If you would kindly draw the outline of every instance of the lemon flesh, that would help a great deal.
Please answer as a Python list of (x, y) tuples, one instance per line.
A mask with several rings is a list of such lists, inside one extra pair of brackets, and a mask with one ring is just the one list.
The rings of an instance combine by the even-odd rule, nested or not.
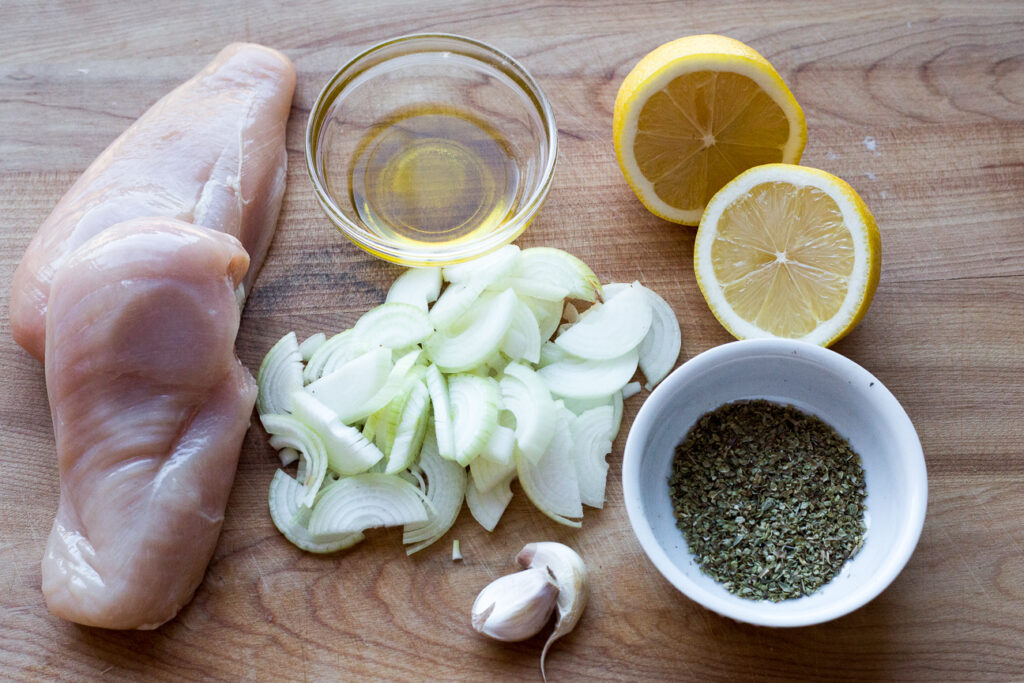
[(880, 239), (875, 221), (858, 195), (846, 182), (816, 169), (774, 163), (752, 169), (728, 184), (711, 200), (695, 241), (695, 267), (699, 285), (714, 314), (733, 335), (742, 338), (772, 336), (801, 339), (827, 346), (848, 333), (866, 313), (878, 282), (880, 267)]
[(775, 162), (797, 163), (806, 142), (806, 125), (802, 111), (776, 70), (758, 53), (742, 43), (722, 36), (690, 36), (661, 46), (642, 59), (623, 82), (615, 102), (613, 138), (620, 167), (631, 188), (645, 206), (656, 215), (675, 222), (696, 226), (708, 201), (723, 185), (750, 167)]
[(667, 204), (683, 209), (700, 210), (720, 188), (742, 171), (753, 166), (782, 161), (784, 148), (789, 136), (789, 123), (782, 109), (749, 78), (735, 73), (702, 71), (679, 76), (648, 99), (641, 110), (633, 145), (633, 155), (658, 197)]

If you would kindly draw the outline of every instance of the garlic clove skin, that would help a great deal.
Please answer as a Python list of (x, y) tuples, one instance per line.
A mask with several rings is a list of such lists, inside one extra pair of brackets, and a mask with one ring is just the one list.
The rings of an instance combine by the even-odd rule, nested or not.
[(555, 608), (558, 596), (558, 588), (546, 568), (534, 568), (501, 577), (486, 586), (477, 597), (472, 608), (472, 625), (475, 630), (497, 640), (511, 642), (526, 640), (540, 631), (548, 621)]
[(542, 676), (546, 682), (544, 665), (547, 652), (555, 641), (573, 630), (580, 618), (587, 602), (587, 571), (583, 560), (575, 551), (561, 543), (551, 542), (528, 543), (517, 556), (516, 561), (528, 571), (542, 569), (550, 573), (557, 583), (558, 589), (557, 603), (558, 615), (555, 627), (544, 646), (541, 656), (541, 668)]

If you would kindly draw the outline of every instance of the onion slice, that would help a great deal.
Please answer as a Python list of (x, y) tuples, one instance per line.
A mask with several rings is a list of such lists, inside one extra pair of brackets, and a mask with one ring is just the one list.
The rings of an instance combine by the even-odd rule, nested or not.
[(532, 462), (537, 462), (548, 446), (554, 433), (556, 419), (553, 401), (546, 385), (532, 369), (518, 363), (510, 363), (506, 368), (500, 383), (504, 408), (514, 415), (516, 442), (523, 455)]
[[(469, 470), (480, 493), (485, 493), (515, 472), (515, 432), (508, 428), (498, 425), (487, 444), (499, 441), (502, 453), (495, 457), (490, 456), (487, 448), (469, 464)], [(506, 444), (508, 444), (508, 456), (504, 454)]]
[(631, 288), (603, 304), (595, 304), (583, 314), (555, 340), (556, 344), (571, 354), (580, 358), (602, 360), (617, 357), (640, 345), (651, 326), (652, 316), (651, 306), (641, 288)]
[(257, 401), (257, 410), (259, 414), (283, 414), (291, 411), (291, 397), (293, 392), (302, 388), (302, 357), (295, 333), (289, 332), (273, 345), (264, 358), (259, 369), (257, 379), (258, 390)]
[(523, 360), (536, 364), (540, 359), (541, 335), (536, 319), (528, 306), (517, 298), (517, 302), (510, 327), (499, 349), (512, 361)]
[(437, 448), (440, 456), (450, 460), (455, 460), (455, 453), (454, 436), (451, 413), (451, 406), (447, 382), (445, 378), (436, 365), (431, 364), (427, 368), (425, 376), (431, 403), (434, 420), (434, 432), (436, 436)]
[(302, 550), (315, 553), (332, 553), (352, 546), (364, 539), (363, 533), (342, 534), (328, 541), (321, 541), (311, 536), (307, 528), (310, 510), (302, 506), (304, 487), (299, 482), (279, 468), (270, 483), (269, 502), (270, 515), (274, 524), (287, 540)]
[(677, 362), (681, 348), (681, 334), (679, 322), (673, 310), (662, 297), (645, 286), (642, 290), (648, 300), (653, 314), (651, 328), (639, 346), (639, 366), (647, 381), (644, 387), (649, 391), (669, 373)]
[(569, 398), (586, 399), (597, 398), (619, 392), (629, 381), (635, 372), (638, 364), (638, 353), (635, 348), (619, 357), (601, 361), (566, 358), (542, 367), (537, 373), (545, 382), (552, 394)]
[[(326, 373), (338, 368), (353, 359), (371, 350), (370, 346), (355, 334), (353, 330), (349, 329), (339, 333), (326, 340), (314, 351), (309, 359), (303, 372), (303, 381), (308, 384), (318, 379)], [(330, 370), (328, 370), (328, 363), (330, 363)]]
[(624, 283), (610, 283), (604, 286), (605, 300), (609, 300), (631, 288), (638, 288), (644, 293), (652, 312), (652, 324), (639, 347), (639, 366), (647, 381), (644, 387), (649, 391), (666, 376), (676, 363), (681, 347), (681, 334), (678, 320), (674, 312), (664, 299), (655, 292), (635, 281), (632, 285)]
[(450, 373), (467, 371), (480, 365), (498, 350), (511, 324), (518, 302), (513, 291), (508, 289), (493, 297), (481, 297), (459, 320), (457, 324), (448, 330), (439, 329), (424, 342), (424, 349), (428, 357), (443, 371)]
[(605, 458), (611, 451), (614, 432), (614, 412), (611, 404), (588, 410), (571, 420), (570, 427), (572, 438), (572, 457), (578, 478), (580, 497), (583, 504), (596, 508), (603, 508), (608, 468)]
[(444, 279), (451, 283), (464, 283), (472, 280), (476, 280), (487, 285), (503, 278), (512, 270), (520, 253), (520, 248), (513, 244), (508, 244), (486, 255), (461, 263), (445, 267), (442, 272)]
[[(601, 285), (591, 269), (580, 259), (562, 250), (548, 247), (535, 247), (521, 251), (510, 276), (520, 281), (564, 290), (567, 293), (558, 298), (574, 298), (592, 302), (599, 298), (601, 291)], [(535, 296), (539, 295), (535, 292), (523, 292)]]
[(434, 331), (426, 313), (413, 305), (402, 303), (386, 303), (372, 309), (359, 318), (352, 330), (355, 336), (372, 347), (381, 346), (392, 349), (401, 349), (420, 343)]
[(426, 313), (429, 303), (436, 301), (440, 293), (442, 281), (440, 268), (432, 267), (423, 267), (421, 268), (409, 268), (396, 279), (390, 288), (386, 296), (386, 303), (405, 303), (416, 307)]
[(404, 529), (403, 544), (414, 544), (405, 551), (410, 555), (432, 544), (441, 538), (453, 525), (462, 506), (467, 484), (467, 476), (465, 468), (452, 461), (444, 459), (439, 455), (435, 436), (432, 430), (428, 430), (422, 445), (418, 466), (425, 480), (421, 488), (426, 498), (431, 501), (433, 508), (428, 510), (428, 521), (424, 523), (407, 524)]
[(537, 322), (542, 342), (550, 339), (557, 328), (562, 316), (563, 306), (562, 299), (549, 300), (523, 295), (517, 292), (518, 297), (532, 312)]
[(387, 406), (403, 389), (407, 377), (419, 359), (422, 352), (418, 350), (413, 350), (400, 357), (393, 366), (383, 386), (357, 410), (341, 416), (343, 421), (350, 424), (363, 419)]
[(300, 482), (303, 486), (301, 505), (308, 508), (312, 507), (317, 495), (326, 475), (328, 459), (326, 449), (320, 437), (311, 429), (293, 417), (286, 415), (266, 414), (260, 418), (267, 432), (272, 435), (276, 448), (289, 447), (296, 450), (305, 464), (301, 471)]
[(532, 462), (520, 452), (516, 454), (517, 471), (523, 490), (538, 509), (551, 519), (561, 524), (576, 528), (580, 527), (583, 513), (576, 471), (571, 458), (566, 456), (572, 449), (572, 437), (563, 409), (554, 411), (556, 415), (556, 425), (553, 438), (537, 463)]
[(383, 456), (382, 452), (364, 437), (360, 430), (342, 423), (339, 417), (331, 409), (303, 390), (298, 390), (293, 397), (293, 416), (313, 431), (321, 440), (326, 450), (328, 467), (339, 474), (348, 475), (364, 472), (378, 462)]
[(492, 378), (466, 374), (456, 374), (449, 377), (449, 396), (451, 403), (455, 457), (460, 465), (465, 466), (478, 456), (488, 442), (498, 423), (498, 415), (500, 398), (497, 384)]
[(318, 332), (305, 339), (299, 346), (299, 349), (303, 362), (309, 361), (315, 351), (326, 342), (326, 335), (322, 332)]
[(377, 473), (366, 473), (340, 479), (326, 487), (313, 509), (308, 526), (310, 533), (315, 537), (329, 537), (362, 531), (371, 528), (396, 526), (427, 522), (430, 502), (416, 486), (396, 476)]
[(512, 497), (510, 485), (515, 476), (514, 472), (485, 492), (480, 492), (471, 476), (467, 484), (466, 495), (466, 502), (474, 519), (488, 532), (492, 532), (497, 525)]
[(385, 384), (392, 369), (391, 352), (384, 348), (376, 348), (355, 358), (338, 368), (307, 385), (304, 390), (332, 409), (344, 423), (351, 424), (362, 414), (364, 406)]
[(394, 474), (403, 470), (411, 465), (421, 450), (428, 422), (430, 407), (429, 393), (425, 382), (421, 379), (416, 382), (406, 396), (400, 411), (392, 442), (389, 448), (388, 461), (385, 472), (389, 474)]

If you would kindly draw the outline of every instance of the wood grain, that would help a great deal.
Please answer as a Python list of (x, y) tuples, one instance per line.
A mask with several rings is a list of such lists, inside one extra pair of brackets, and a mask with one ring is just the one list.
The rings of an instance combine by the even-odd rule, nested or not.
[[(474, 635), (467, 616), (477, 590), (511, 568), (513, 554), (529, 540), (563, 540), (578, 548), (592, 569), (592, 599), (578, 630), (555, 646), (547, 664), (550, 680), (1007, 680), (1024, 678), (1024, 365), (1020, 342), (1024, 303), (1024, 10), (1019, 1), (926, 3), (682, 2), (641, 3), (407, 2), (20, 2), (3, 2), (0, 26), (0, 371), (5, 398), (0, 409), (0, 678), (23, 680), (355, 680), (535, 680), (542, 639), (501, 647)], [(619, 82), (642, 55), (664, 41), (693, 32), (724, 33), (748, 42), (775, 64), (805, 109), (810, 131), (804, 161), (850, 180), (873, 209), (882, 233), (884, 260), (878, 295), (866, 319), (835, 348), (873, 371), (901, 400), (921, 435), (930, 473), (929, 515), (917, 551), (893, 585), (869, 605), (835, 622), (811, 628), (771, 630), (733, 623), (686, 600), (655, 572), (630, 532), (618, 480), (625, 429), (614, 446), (606, 509), (588, 512), (580, 532), (551, 524), (518, 494), (495, 534), (487, 534), (464, 512), (446, 540), (407, 559), (397, 531), (377, 532), (354, 550), (326, 559), (302, 554), (277, 534), (267, 517), (266, 492), (276, 461), (258, 427), (246, 439), (222, 537), (197, 597), (173, 622), (154, 632), (112, 632), (76, 626), (50, 616), (41, 600), (39, 563), (59, 491), (42, 368), (11, 341), (7, 310), (11, 276), (32, 234), (61, 194), (101, 150), (156, 99), (186, 79), (230, 40), (254, 40), (285, 50), (295, 61), (300, 78), (288, 131), (289, 183), (277, 236), (247, 307), (238, 341), (239, 356), (252, 369), (280, 334), (340, 330), (381, 299), (398, 269), (368, 257), (333, 231), (316, 206), (303, 168), (303, 132), (310, 105), (326, 77), (358, 51), (391, 36), (419, 31), (450, 31), (492, 42), (520, 59), (550, 96), (560, 130), (560, 159), (549, 201), (519, 244), (560, 246), (581, 256), (605, 280), (639, 279), (665, 296), (683, 322), (683, 360), (730, 338), (708, 312), (691, 273), (693, 230), (670, 225), (646, 213), (620, 177), (610, 140), (612, 104)], [(461, 539), (465, 561), (450, 562), (450, 538)], [(627, 401), (627, 427), (643, 398)]]

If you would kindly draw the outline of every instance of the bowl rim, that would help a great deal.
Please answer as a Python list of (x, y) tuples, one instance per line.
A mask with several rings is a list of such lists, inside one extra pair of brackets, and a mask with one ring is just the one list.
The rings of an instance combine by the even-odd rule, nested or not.
[[(682, 593), (706, 608), (733, 619), (757, 625), (780, 627), (807, 626), (831, 620), (854, 611), (879, 595), (903, 569), (917, 545), (923, 528), (927, 504), (927, 474), (923, 451), (919, 438), (908, 415), (893, 394), (872, 374), (854, 361), (834, 351), (802, 341), (777, 338), (762, 338), (730, 342), (707, 350), (690, 359), (675, 370), (655, 389), (640, 408), (627, 436), (622, 467), (623, 496), (630, 524), (645, 553), (662, 575)], [(658, 421), (660, 409), (669, 396), (683, 389), (692, 378), (723, 362), (758, 356), (770, 356), (782, 359), (795, 357), (808, 360), (856, 383), (872, 384), (871, 391), (880, 413), (886, 415), (902, 437), (901, 468), (908, 472), (908, 486), (911, 492), (907, 503), (908, 511), (892, 549), (879, 571), (844, 598), (824, 604), (814, 611), (799, 613), (783, 613), (772, 610), (773, 602), (749, 601), (749, 606), (711, 593), (691, 580), (669, 557), (655, 536), (644, 510), (640, 477), (644, 443)]]
[[(510, 242), (520, 235), (535, 217), (550, 190), (557, 158), (557, 127), (550, 102), (531, 74), (515, 59), (496, 47), (475, 39), (455, 34), (437, 32), (408, 34), (389, 39), (367, 48), (345, 63), (324, 85), (313, 104), (306, 124), (304, 153), (306, 168), (318, 202), (327, 216), (344, 235), (364, 250), (383, 259), (404, 265), (438, 266), (456, 263), (478, 257)], [(418, 250), (381, 238), (345, 216), (327, 188), (319, 172), (316, 150), (326, 111), (344, 94), (347, 87), (368, 69), (396, 58), (419, 52), (453, 52), (488, 63), (508, 77), (535, 106), (545, 132), (547, 158), (536, 182), (516, 213), (504, 221), (500, 228), (478, 239), (443, 250), (432, 248)], [(367, 65), (363, 64), (381, 52), (399, 47), (399, 52)], [(482, 59), (480, 54), (459, 52), (458, 47), (474, 49), (490, 57), (490, 61)], [(430, 45), (430, 49), (416, 50), (419, 43)]]

